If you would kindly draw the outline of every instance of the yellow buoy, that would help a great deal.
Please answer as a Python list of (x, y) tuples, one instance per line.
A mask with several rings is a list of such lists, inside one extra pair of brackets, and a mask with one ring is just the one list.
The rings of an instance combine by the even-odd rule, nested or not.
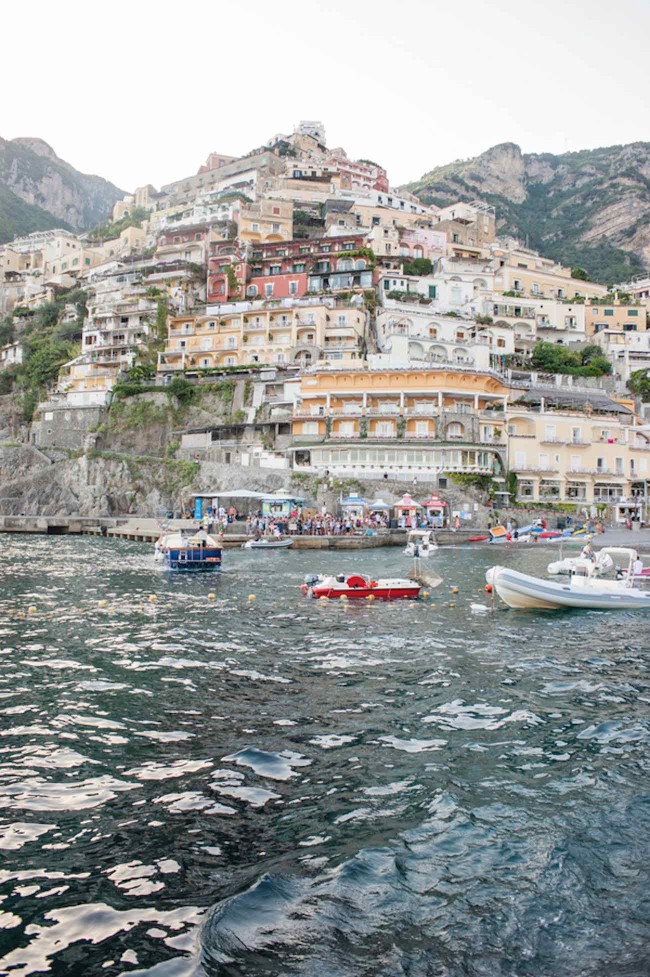
[(429, 597), (430, 595), (428, 591), (424, 591), (422, 594), (423, 597)]
[(214, 600), (216, 599), (216, 595), (214, 592), (210, 592), (208, 595), (208, 599), (210, 600)]
[(453, 586), (451, 589), (452, 594), (456, 594), (459, 592), (459, 588), (457, 586)]
[(322, 596), (318, 599), (323, 602), (326, 602), (330, 599), (326, 596)]
[(155, 594), (151, 594), (150, 596), (149, 594), (148, 600), (149, 602), (154, 603), (157, 601), (157, 597)]
[(36, 613), (37, 611), (37, 607), (33, 605), (30, 605), (28, 608), (28, 613)]
[(252, 594), (248, 595), (248, 600), (251, 601), (255, 601), (256, 599), (256, 595)]
[(371, 594), (366, 596), (366, 600), (370, 601), (374, 601), (375, 600), (375, 596)]
[(108, 602), (107, 600), (103, 599), (98, 601), (98, 605), (99, 607), (103, 607), (107, 606)]
[(341, 600), (347, 600), (348, 598), (346, 594), (341, 594), (340, 597)]

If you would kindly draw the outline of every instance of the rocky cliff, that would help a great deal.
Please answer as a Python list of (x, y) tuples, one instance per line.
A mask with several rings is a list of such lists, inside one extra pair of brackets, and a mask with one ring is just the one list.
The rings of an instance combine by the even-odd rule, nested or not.
[(60, 159), (48, 144), (37, 138), (25, 137), (11, 140), (0, 139), (0, 243), (11, 240), (14, 236), (54, 227), (73, 229), (86, 229), (106, 220), (114, 203), (125, 193), (103, 178), (81, 173), (68, 163)]
[(477, 157), (435, 168), (406, 187), (425, 202), (445, 206), (457, 200), (481, 199), (496, 207), (499, 233), (515, 235), (543, 254), (569, 265), (584, 267), (594, 279), (610, 284), (644, 272), (650, 264), (650, 143), (640, 143), (562, 154), (523, 154), (518, 145), (506, 143), (493, 147)]

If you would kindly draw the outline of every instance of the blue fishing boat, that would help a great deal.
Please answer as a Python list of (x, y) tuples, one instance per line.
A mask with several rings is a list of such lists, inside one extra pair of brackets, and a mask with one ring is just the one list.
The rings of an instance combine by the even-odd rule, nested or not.
[(220, 568), (222, 555), (221, 541), (219, 537), (211, 535), (201, 529), (191, 533), (178, 530), (164, 533), (157, 541), (155, 545), (155, 559), (163, 565), (164, 569), (179, 571), (212, 571)]

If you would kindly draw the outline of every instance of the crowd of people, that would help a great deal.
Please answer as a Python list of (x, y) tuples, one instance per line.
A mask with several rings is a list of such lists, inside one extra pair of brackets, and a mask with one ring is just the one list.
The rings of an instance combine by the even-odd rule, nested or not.
[(257, 539), (265, 535), (280, 537), (284, 535), (305, 535), (322, 536), (331, 535), (335, 536), (359, 534), (374, 535), (378, 530), (387, 528), (388, 521), (383, 514), (375, 513), (366, 517), (336, 516), (326, 510), (316, 514), (302, 513), (294, 509), (289, 515), (264, 515), (260, 512), (247, 518), (246, 523), (246, 533)]

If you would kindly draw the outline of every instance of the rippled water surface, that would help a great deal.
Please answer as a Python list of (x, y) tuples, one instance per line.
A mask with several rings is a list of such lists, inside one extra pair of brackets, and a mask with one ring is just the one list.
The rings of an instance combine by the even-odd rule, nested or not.
[[(15, 975), (229, 975), (516, 977), (646, 977), (650, 972), (650, 793), (648, 789), (649, 618), (635, 613), (529, 614), (509, 611), (472, 613), (470, 602), (486, 603), (483, 572), (497, 554), (489, 548), (440, 550), (430, 563), (446, 578), (442, 587), (420, 603), (347, 605), (306, 600), (297, 587), (306, 572), (354, 568), (379, 576), (408, 569), (399, 549), (350, 554), (225, 552), (223, 574), (188, 578), (159, 573), (146, 546), (100, 539), (3, 537), (0, 568), (0, 973)], [(550, 557), (547, 549), (498, 556), (521, 568), (540, 570)]]

